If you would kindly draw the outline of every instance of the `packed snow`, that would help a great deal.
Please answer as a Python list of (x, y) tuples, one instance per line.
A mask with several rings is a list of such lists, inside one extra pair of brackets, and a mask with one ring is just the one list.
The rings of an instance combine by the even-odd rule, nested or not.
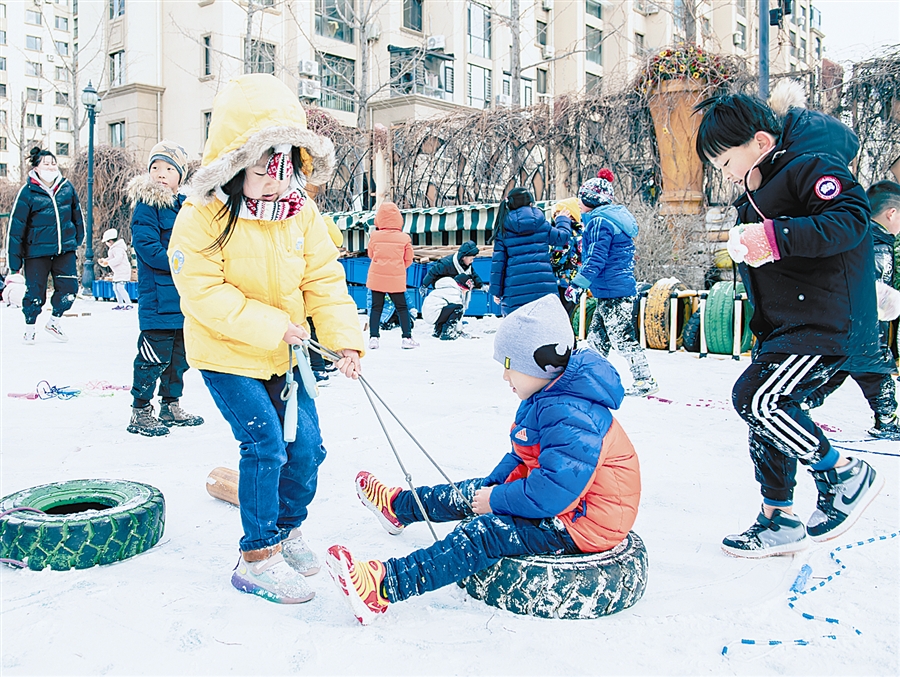
[[(836, 553), (847, 569), (789, 609), (789, 590), (804, 563), (812, 567), (811, 587), (840, 568), (829, 556), (834, 548), (898, 531), (898, 443), (867, 440), (870, 412), (857, 386), (848, 381), (813, 417), (884, 475), (887, 485), (855, 526), (844, 536), (794, 556), (754, 560), (730, 558), (719, 549), (722, 536), (748, 528), (761, 503), (746, 446), (747, 428), (730, 407), (731, 385), (749, 361), (649, 350), (650, 365), (662, 388), (655, 399), (628, 399), (616, 414), (639, 452), (644, 492), (635, 529), (649, 552), (649, 581), (644, 598), (622, 613), (594, 620), (562, 621), (519, 616), (484, 605), (455, 585), (393, 606), (373, 626), (361, 627), (325, 570), (310, 579), (317, 597), (301, 606), (277, 605), (234, 590), (229, 583), (241, 531), (238, 509), (206, 494), (206, 475), (217, 466), (237, 467), (238, 447), (195, 370), (187, 372), (183, 407), (207, 419), (199, 428), (176, 428), (165, 438), (147, 438), (126, 433), (131, 401), (127, 390), (102, 390), (101, 385), (130, 386), (138, 332), (137, 313), (112, 311), (112, 304), (79, 299), (63, 324), (71, 340), (63, 345), (41, 329), (50, 313), (40, 316), (37, 345), (22, 344), (23, 318), (18, 308), (2, 307), (2, 458), (0, 496), (48, 482), (82, 478), (124, 478), (156, 485), (166, 498), (167, 522), (161, 542), (146, 553), (114, 565), (62, 572), (0, 568), (0, 671), (4, 675), (436, 674), (487, 675), (667, 674), (892, 675), (900, 674), (900, 538), (890, 538)], [(363, 358), (363, 371), (371, 384), (453, 479), (483, 476), (508, 449), (508, 430), (518, 403), (492, 358), (492, 334), (500, 319), (467, 320), (471, 339), (437, 341), (420, 321), (413, 332), (422, 347), (401, 351), (399, 329), (382, 333), (381, 348)], [(334, 376), (316, 400), (328, 456), (320, 471), (318, 493), (302, 531), (320, 557), (331, 544), (344, 543), (358, 558), (387, 558), (429, 545), (432, 537), (424, 524), (390, 537), (355, 496), (353, 479), (359, 470), (368, 469), (389, 484), (403, 485), (403, 477), (360, 385)], [(394, 424), (389, 429), (416, 484), (435, 484), (442, 478)], [(24, 400), (6, 395), (32, 391), (40, 380), (83, 389), (76, 399)], [(814, 509), (815, 489), (811, 478), (801, 469), (795, 507), (804, 518)], [(799, 612), (838, 619), (839, 624), (805, 620)], [(612, 358), (629, 383), (625, 362)]]

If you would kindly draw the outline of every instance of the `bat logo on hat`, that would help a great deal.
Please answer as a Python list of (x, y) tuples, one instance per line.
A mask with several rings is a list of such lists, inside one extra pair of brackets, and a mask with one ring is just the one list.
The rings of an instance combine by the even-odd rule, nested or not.
[(558, 344), (547, 344), (536, 349), (533, 354), (534, 361), (542, 371), (546, 371), (548, 366), (553, 367), (559, 370), (564, 369), (567, 365), (572, 351), (571, 347), (567, 347), (565, 353), (561, 355), (557, 353), (557, 348)]

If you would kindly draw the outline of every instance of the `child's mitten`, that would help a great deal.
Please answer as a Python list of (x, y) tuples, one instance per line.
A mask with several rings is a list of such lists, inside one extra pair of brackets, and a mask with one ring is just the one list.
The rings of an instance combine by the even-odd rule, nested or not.
[(878, 319), (881, 321), (892, 321), (900, 316), (900, 291), (894, 289), (880, 281), (876, 281), (876, 285), (878, 312)]
[(763, 223), (737, 225), (740, 247), (734, 247), (731, 242), (735, 229), (730, 233), (729, 242), (729, 254), (733, 247), (738, 255), (743, 254), (743, 261), (752, 267), (758, 267), (764, 264), (780, 260), (780, 255), (774, 233), (774, 222), (767, 218)]
[(581, 293), (590, 287), (590, 281), (578, 272), (571, 281), (569, 286), (564, 294), (566, 300), (572, 303), (576, 303)]

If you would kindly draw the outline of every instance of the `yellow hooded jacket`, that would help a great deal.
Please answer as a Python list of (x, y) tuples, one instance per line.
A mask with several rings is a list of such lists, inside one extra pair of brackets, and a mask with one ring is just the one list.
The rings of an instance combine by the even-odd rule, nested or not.
[(343, 269), (337, 260), (338, 253), (316, 204), (308, 196), (299, 214), (282, 221), (237, 219), (228, 242), (221, 248), (209, 248), (225, 226), (227, 212), (216, 218), (224, 204), (215, 196), (215, 188), (258, 160), (270, 147), (285, 142), (303, 149), (304, 169), (314, 183), (324, 183), (333, 171), (334, 153), (332, 142), (306, 129), (306, 113), (288, 87), (271, 75), (253, 74), (234, 79), (217, 95), (202, 164), (191, 183), (192, 193), (177, 216), (168, 250), (173, 279), (180, 295), (188, 363), (195, 368), (262, 379), (283, 374), (288, 370), (289, 350), (282, 338), (290, 323), (305, 324), (308, 316), (315, 322), (319, 341), (333, 350), (352, 349), (363, 352), (363, 340), (355, 303), (348, 294)]

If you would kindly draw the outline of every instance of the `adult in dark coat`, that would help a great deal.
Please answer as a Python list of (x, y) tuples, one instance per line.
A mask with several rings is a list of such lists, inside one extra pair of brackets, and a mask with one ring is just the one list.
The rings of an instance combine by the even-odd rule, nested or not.
[(557, 295), (557, 280), (550, 261), (550, 247), (566, 244), (571, 236), (571, 223), (564, 219), (555, 224), (549, 222), (542, 211), (533, 206), (533, 196), (523, 188), (513, 188), (501, 206), (498, 221), (502, 226), (495, 238), (491, 267), (491, 293), (501, 303), (501, 311), (504, 316), (516, 309), (548, 294)]
[(51, 298), (52, 316), (45, 329), (59, 341), (69, 340), (61, 328), (60, 319), (73, 304), (78, 288), (76, 261), (76, 250), (84, 238), (84, 223), (77, 194), (71, 183), (60, 174), (55, 156), (49, 151), (35, 147), (31, 149), (29, 161), (31, 169), (13, 204), (7, 237), (8, 266), (10, 271), (16, 272), (23, 267), (27, 286), (22, 308), (26, 321), (25, 343), (35, 343), (35, 326), (46, 300), (48, 275), (52, 276), (54, 292)]
[(461, 274), (470, 275), (476, 288), (482, 288), (483, 282), (472, 267), (472, 262), (478, 254), (479, 250), (475, 242), (469, 241), (462, 244), (457, 252), (451, 255), (444, 257), (429, 267), (423, 280), (421, 288), (424, 297), (428, 288), (434, 286), (437, 280), (444, 277), (454, 278)]

